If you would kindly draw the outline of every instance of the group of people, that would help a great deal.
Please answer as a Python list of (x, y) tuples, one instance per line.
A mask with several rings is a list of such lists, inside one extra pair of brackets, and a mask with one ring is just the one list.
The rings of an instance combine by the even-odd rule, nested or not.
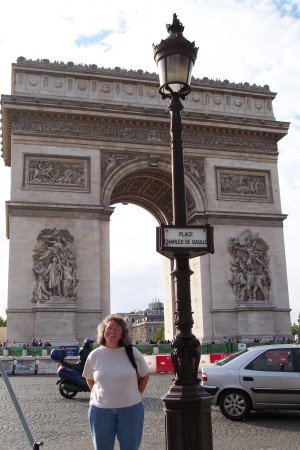
[(0, 341), (0, 347), (10, 347), (21, 346), (25, 349), (30, 346), (35, 347), (50, 347), (51, 345), (51, 343), (47, 341), (43, 343), (41, 339), (39, 340), (38, 340), (35, 338), (33, 338), (30, 344), (25, 343), (21, 344), (17, 344), (16, 340), (14, 339), (10, 340), (12, 341), (5, 340), (2, 344)]
[(135, 341), (136, 346), (137, 345), (146, 345), (151, 344), (149, 345), (165, 344), (169, 344), (172, 342), (169, 340), (165, 340), (153, 341), (152, 339), (144, 341), (138, 340)]
[(44, 346), (45, 347), (51, 346), (51, 342), (50, 344), (47, 340), (43, 345), (43, 343), (41, 339), (37, 340), (36, 338), (33, 338), (31, 342), (31, 346), (37, 347), (36, 346), (40, 347)]
[(92, 439), (95, 450), (114, 450), (116, 436), (119, 442), (120, 450), (138, 450), (141, 444), (144, 418), (144, 410), (142, 400), (142, 395), (147, 385), (149, 378), (149, 368), (142, 355), (136, 348), (132, 347), (135, 367), (129, 358), (127, 348), (131, 345), (126, 322), (123, 318), (117, 315), (110, 315), (99, 324), (97, 340), (99, 347), (93, 350), (93, 339), (86, 339), (79, 356), (84, 365), (83, 374), (91, 391), (88, 415)]

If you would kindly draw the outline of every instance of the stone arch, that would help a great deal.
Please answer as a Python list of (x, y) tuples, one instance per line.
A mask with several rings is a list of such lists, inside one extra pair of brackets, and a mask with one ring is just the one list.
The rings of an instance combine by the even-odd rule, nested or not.
[[(158, 85), (157, 75), (141, 71), (99, 68), (95, 66), (66, 64), (41, 60), (34, 61), (21, 58), (12, 67), (12, 96), (2, 96), (1, 107), (3, 119), (3, 160), (7, 166), (12, 165), (11, 200), (7, 202), (7, 235), (10, 241), (8, 296), (8, 338), (27, 342), (35, 335), (57, 343), (79, 343), (95, 329), (100, 320), (110, 312), (109, 236), (112, 205), (118, 202), (130, 202), (144, 208), (162, 224), (172, 224), (170, 132), (170, 120), (165, 104), (157, 93)], [(215, 254), (193, 259), (191, 286), (194, 317), (194, 335), (209, 342), (229, 334), (238, 339), (242, 337), (290, 336), (289, 305), (283, 235), (283, 222), (286, 217), (281, 211), (277, 164), (278, 160), (278, 143), (288, 132), (289, 124), (275, 119), (272, 106), (275, 94), (267, 87), (204, 78), (193, 81), (193, 94), (186, 99), (182, 122), (188, 222), (193, 226), (209, 223), (214, 229)], [(68, 230), (73, 239), (77, 254), (79, 286), (77, 300), (74, 305), (56, 298), (38, 305), (32, 303), (32, 250), (42, 229)], [(230, 256), (227, 249), (231, 237), (239, 237), (245, 228), (269, 245), (269, 269), (272, 282), (272, 302), (263, 305), (248, 301), (237, 303), (230, 282)], [(167, 293), (164, 299), (166, 336), (173, 339), (173, 294)], [(166, 291), (172, 292), (170, 269), (165, 278)]]
[[(101, 201), (104, 207), (117, 203), (131, 203), (144, 208), (152, 214), (160, 224), (172, 224), (172, 208), (171, 167), (170, 163), (164, 162), (160, 162), (158, 167), (149, 167), (149, 161), (137, 161), (133, 160), (117, 167), (103, 182)], [(204, 211), (206, 206), (205, 197), (202, 187), (197, 184), (187, 172), (186, 175), (186, 186), (187, 208), (189, 216), (195, 212)]]

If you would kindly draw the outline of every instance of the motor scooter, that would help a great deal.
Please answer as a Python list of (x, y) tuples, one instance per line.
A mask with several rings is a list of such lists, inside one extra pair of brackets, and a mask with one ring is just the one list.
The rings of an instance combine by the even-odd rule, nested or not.
[(82, 369), (79, 363), (75, 363), (68, 361), (65, 359), (67, 355), (66, 350), (62, 349), (53, 349), (50, 355), (51, 359), (59, 363), (60, 363), (57, 373), (59, 380), (55, 383), (59, 385), (59, 391), (62, 396), (68, 399), (75, 397), (78, 392), (89, 392), (90, 390), (86, 382), (85, 378), (82, 377)]

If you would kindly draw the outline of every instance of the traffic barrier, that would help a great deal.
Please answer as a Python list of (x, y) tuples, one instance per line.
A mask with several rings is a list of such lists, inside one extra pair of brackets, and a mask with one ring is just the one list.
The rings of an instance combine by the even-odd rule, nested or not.
[(211, 364), (211, 359), (209, 354), (204, 354), (206, 355), (201, 355), (199, 367), (199, 371), (200, 371), (200, 367), (206, 365)]
[(246, 349), (247, 348), (247, 344), (245, 343), (238, 343), (238, 351), (241, 351)]
[(156, 361), (157, 357), (154, 355), (144, 355), (144, 358), (148, 366), (150, 373), (156, 373), (157, 371), (157, 365)]
[(56, 374), (58, 369), (58, 363), (54, 361), (48, 356), (43, 356), (45, 357), (41, 357), (37, 358), (37, 374)]
[(14, 364), (14, 358), (12, 357), (1, 357), (1, 361), (7, 375), (11, 375), (13, 374)]
[(210, 362), (213, 363), (226, 357), (227, 356), (228, 356), (232, 353), (222, 353), (218, 354), (212, 354), (208, 355), (210, 356)]
[[(23, 374), (28, 374), (32, 375), (37, 374), (41, 375), (46, 374), (57, 374), (58, 363), (54, 361), (48, 356), (25, 356), (15, 357), (10, 356), (1, 358), (7, 374), (14, 374), (18, 375)], [(174, 370), (170, 354), (164, 355), (159, 354), (157, 355), (143, 355), (144, 358), (149, 368), (149, 373), (174, 373)], [(218, 354), (201, 355), (198, 371), (201, 372), (201, 366), (211, 364), (231, 354), (232, 353), (222, 353)], [(67, 360), (74, 362), (78, 361), (77, 357), (68, 356)]]
[(30, 357), (31, 356), (27, 357), (19, 357), (15, 358), (14, 373), (15, 374), (27, 374), (32, 375), (37, 373), (37, 367), (36, 358)]
[(156, 357), (157, 373), (174, 373), (174, 370), (171, 358), (171, 356), (167, 355), (157, 355)]

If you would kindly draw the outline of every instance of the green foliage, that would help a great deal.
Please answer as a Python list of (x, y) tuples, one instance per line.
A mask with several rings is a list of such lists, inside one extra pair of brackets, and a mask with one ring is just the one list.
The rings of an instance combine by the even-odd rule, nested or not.
[(295, 323), (293, 323), (291, 327), (291, 331), (294, 336), (297, 335), (299, 336), (300, 334), (300, 325), (298, 325)]
[(0, 316), (0, 327), (6, 327), (7, 325), (7, 320), (5, 319)]
[(157, 328), (152, 337), (152, 340), (155, 342), (162, 340), (165, 340), (165, 334), (164, 323)]

